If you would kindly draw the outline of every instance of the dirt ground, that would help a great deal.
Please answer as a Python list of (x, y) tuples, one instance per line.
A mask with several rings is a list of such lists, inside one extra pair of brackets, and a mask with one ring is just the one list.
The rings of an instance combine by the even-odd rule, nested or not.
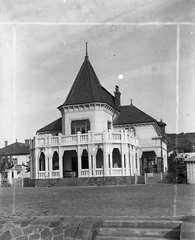
[(140, 185), (122, 186), (88, 187), (62, 187), (34, 188), (12, 187), (0, 188), (0, 219), (27, 218), (64, 218), (77, 220), (93, 218), (107, 219), (112, 218), (121, 218), (125, 219), (134, 218), (156, 218), (175, 218), (195, 215), (195, 185), (181, 184), (157, 184), (155, 185)]

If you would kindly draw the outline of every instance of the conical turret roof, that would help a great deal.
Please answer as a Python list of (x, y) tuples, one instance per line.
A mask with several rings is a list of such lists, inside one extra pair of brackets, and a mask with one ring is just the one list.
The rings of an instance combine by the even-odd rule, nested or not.
[(115, 108), (115, 100), (114, 96), (107, 91), (104, 87), (102, 87), (90, 62), (89, 59), (88, 55), (86, 54), (84, 61), (71, 88), (69, 93), (64, 103), (62, 106), (72, 105), (79, 104), (93, 103), (96, 102), (107, 103), (113, 107)]

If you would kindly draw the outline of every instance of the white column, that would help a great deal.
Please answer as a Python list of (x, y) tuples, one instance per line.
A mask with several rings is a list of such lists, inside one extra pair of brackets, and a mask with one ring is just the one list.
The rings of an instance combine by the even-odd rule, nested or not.
[(132, 155), (132, 162), (131, 160), (132, 164), (131, 166), (132, 168), (132, 174), (134, 175), (136, 171), (135, 170), (135, 147), (133, 146), (132, 152), (131, 157)]
[(129, 167), (130, 169), (129, 162), (129, 153), (126, 153), (126, 159), (125, 157), (126, 165), (126, 176), (129, 176), (130, 174), (130, 172)]
[(122, 169), (122, 176), (124, 176), (124, 150), (122, 145), (121, 148), (121, 159), (122, 167), (121, 165)]
[(137, 146), (136, 150), (137, 154), (137, 174), (140, 175), (140, 162), (139, 153), (139, 149)]
[(78, 157), (78, 177), (81, 177), (81, 154), (79, 152)]
[(113, 154), (111, 150), (110, 157), (110, 175), (111, 177), (113, 173), (112, 168), (113, 170)]
[(103, 153), (104, 169), (104, 176), (108, 176), (108, 154), (105, 150)]
[(35, 149), (34, 152), (35, 156), (34, 154), (34, 159), (32, 159), (34, 162), (35, 166), (34, 170), (35, 168), (35, 179), (38, 179), (39, 177), (39, 158), (38, 149)]
[(91, 160), (91, 154), (88, 153), (88, 163), (89, 173), (89, 177), (93, 176), (92, 175), (92, 171)]
[(133, 162), (134, 161), (133, 156), (133, 150), (131, 145), (130, 148), (130, 167), (131, 175), (134, 175)]
[(52, 161), (52, 157), (50, 155), (49, 158), (47, 160), (49, 159), (49, 176), (47, 177), (51, 178), (52, 176), (52, 169), (53, 171), (52, 166), (53, 168), (52, 164), (53, 166)]
[(51, 177), (49, 175), (49, 171), (48, 160), (47, 153), (45, 156), (45, 174), (46, 178)]
[(92, 154), (93, 162), (93, 176), (96, 176), (96, 154), (94, 153)]
[(63, 155), (59, 154), (59, 177), (62, 178), (63, 178), (63, 168), (62, 163), (63, 159)]

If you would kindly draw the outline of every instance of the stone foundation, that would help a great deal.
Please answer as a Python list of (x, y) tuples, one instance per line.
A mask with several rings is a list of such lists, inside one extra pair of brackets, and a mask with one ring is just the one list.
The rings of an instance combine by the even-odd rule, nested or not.
[(96, 222), (96, 223), (87, 222), (83, 223), (70, 222), (56, 221), (52, 222), (46, 221), (6, 221), (0, 221), (0, 240), (36, 240), (40, 239), (55, 240), (70, 240), (74, 239), (79, 240), (87, 240), (92, 239), (92, 235), (95, 230), (99, 228), (101, 223)]
[(130, 185), (135, 183), (135, 177), (133, 176), (121, 176), (119, 177), (102, 177), (74, 178), (53, 179), (29, 179), (24, 180), (24, 187), (48, 187), (57, 186), (55, 187), (62, 186), (98, 186), (121, 185)]
[[(0, 220), (0, 240), (37, 240), (41, 239), (54, 240), (92, 240), (97, 235), (98, 231), (102, 226), (102, 222), (93, 221), (89, 222), (66, 222), (62, 220), (53, 221), (35, 220), (26, 220), (20, 221), (22, 220), (4, 221)], [(180, 237), (181, 240), (195, 240), (195, 224), (191, 222), (184, 222), (181, 224)], [(121, 227), (123, 224), (123, 220), (118, 220), (118, 225)], [(125, 224), (126, 227), (126, 221)]]

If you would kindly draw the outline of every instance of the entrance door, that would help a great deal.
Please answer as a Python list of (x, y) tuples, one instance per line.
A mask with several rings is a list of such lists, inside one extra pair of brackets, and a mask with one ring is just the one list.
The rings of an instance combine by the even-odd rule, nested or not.
[(147, 173), (156, 173), (157, 171), (157, 165), (155, 161), (156, 155), (154, 151), (149, 151), (151, 152), (143, 152), (142, 157), (142, 174)]

